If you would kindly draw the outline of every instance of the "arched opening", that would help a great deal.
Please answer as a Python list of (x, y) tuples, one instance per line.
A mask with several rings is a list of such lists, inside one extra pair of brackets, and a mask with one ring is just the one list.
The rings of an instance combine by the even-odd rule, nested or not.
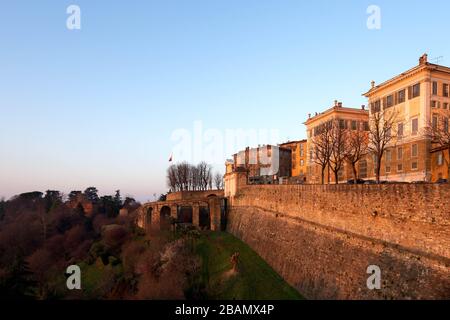
[(181, 208), (180, 206), (177, 215), (178, 223), (188, 223), (192, 224), (193, 222), (193, 211), (192, 206), (182, 206)]
[(210, 212), (209, 207), (200, 207), (199, 210), (199, 225), (200, 229), (205, 230), (210, 230), (211, 228), (211, 223)]
[(149, 231), (151, 229), (152, 215), (153, 208), (151, 207), (147, 209), (145, 213), (145, 225), (144, 223), (145, 230)]
[(226, 230), (228, 215), (227, 217), (228, 211), (228, 203), (226, 198), (222, 198), (224, 199), (221, 199), (221, 231), (225, 231)]
[(160, 230), (169, 230), (170, 228), (170, 221), (171, 211), (170, 207), (166, 206), (164, 206), (161, 208), (160, 215)]

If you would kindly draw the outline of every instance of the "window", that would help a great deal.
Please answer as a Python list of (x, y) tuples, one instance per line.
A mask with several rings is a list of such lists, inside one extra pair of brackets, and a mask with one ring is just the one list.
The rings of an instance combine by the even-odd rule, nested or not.
[(449, 97), (449, 84), (443, 84), (443, 96), (445, 97)]
[(390, 162), (392, 158), (392, 154), (391, 150), (386, 150), (386, 161), (389, 162)]
[(340, 129), (345, 129), (346, 125), (346, 121), (342, 119), (340, 120), (339, 121), (339, 125)]
[(441, 151), (442, 152), (438, 152), (437, 157), (437, 165), (439, 166), (443, 165), (443, 152)]
[(402, 160), (403, 156), (403, 149), (402, 147), (398, 147), (397, 150), (397, 158), (398, 160)]
[(399, 123), (398, 126), (397, 131), (397, 135), (400, 137), (404, 136), (403, 135), (404, 130), (404, 126), (403, 123)]
[(367, 178), (367, 161), (365, 160), (361, 160), (359, 163), (359, 174), (360, 178)]
[(392, 137), (391, 132), (391, 128), (387, 128), (386, 130), (386, 134), (385, 132), (387, 138), (390, 139)]
[(366, 120), (366, 122), (364, 122), (364, 131), (369, 131), (370, 129), (369, 128), (369, 124)]
[(374, 154), (372, 158), (373, 162), (373, 170), (374, 174), (378, 173), (375, 171), (377, 171), (378, 163), (378, 159), (376, 155)]
[(376, 101), (371, 104), (372, 113), (375, 113), (380, 111), (381, 109), (381, 101), (379, 100)]
[(341, 167), (338, 171), (338, 180), (340, 180), (340, 181), (344, 179), (344, 169), (342, 168)]
[(385, 107), (388, 108), (393, 106), (394, 104), (394, 99), (393, 95), (390, 95), (386, 97), (385, 103)]
[(448, 109), (448, 103), (443, 103), (443, 109)]
[(418, 133), (418, 119), (416, 118), (414, 119), (412, 119), (412, 134), (415, 135)]
[(438, 117), (437, 115), (433, 115), (432, 120), (432, 127), (433, 129), (437, 129), (438, 123)]
[(408, 91), (409, 99), (415, 98), (420, 96), (420, 83), (414, 85), (410, 87), (409, 87)]
[(304, 166), (304, 162), (303, 158), (300, 162), (300, 165), (303, 166)]
[(432, 93), (433, 95), (437, 95), (438, 93), (438, 83), (435, 81), (433, 81), (432, 86)]
[(431, 103), (431, 107), (434, 108), (440, 108), (440, 102), (438, 101), (432, 100)]
[(353, 121), (355, 120), (351, 121), (351, 129), (353, 130), (357, 130), (357, 121)]
[(402, 164), (398, 164), (397, 167), (397, 172), (402, 172), (403, 170), (403, 165)]
[(414, 98), (420, 96), (420, 83), (413, 86), (413, 88), (412, 97)]
[(413, 163), (412, 161), (411, 168), (413, 170), (417, 170), (418, 168), (418, 164), (415, 160)]
[(418, 146), (417, 144), (413, 144), (412, 147), (411, 152), (411, 156), (413, 157), (417, 157), (418, 155)]
[(304, 151), (302, 148), (300, 151), (300, 156), (303, 157), (304, 155)]
[(401, 90), (400, 90), (397, 95), (397, 97), (398, 103), (402, 103), (405, 102), (405, 89)]
[(390, 166), (386, 166), (386, 170), (385, 168), (386, 173), (390, 173), (391, 171), (391, 167)]

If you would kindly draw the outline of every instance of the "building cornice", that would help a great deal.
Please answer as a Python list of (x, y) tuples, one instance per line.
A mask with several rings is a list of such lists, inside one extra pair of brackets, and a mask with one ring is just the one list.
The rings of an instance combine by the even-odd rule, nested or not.
[(307, 125), (311, 123), (319, 120), (329, 115), (334, 113), (339, 114), (351, 114), (356, 115), (354, 114), (361, 115), (369, 115), (369, 111), (368, 110), (359, 108), (359, 109), (355, 108), (341, 107), (335, 106), (330, 108), (323, 112), (311, 117), (306, 121), (305, 120), (304, 125)]
[(375, 86), (362, 95), (368, 98), (388, 86), (397, 83), (401, 81), (412, 77), (423, 71), (437, 71), (446, 73), (450, 74), (450, 68), (436, 64), (432, 64), (427, 62), (421, 65), (419, 65), (407, 71), (376, 86)]

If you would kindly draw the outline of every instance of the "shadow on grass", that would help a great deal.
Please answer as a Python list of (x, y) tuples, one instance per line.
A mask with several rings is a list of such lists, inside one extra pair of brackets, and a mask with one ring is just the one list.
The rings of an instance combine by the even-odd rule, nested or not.
[[(255, 252), (247, 245), (229, 233), (223, 232), (202, 232), (199, 238), (195, 240), (194, 252), (201, 258), (202, 262), (200, 274), (194, 276), (191, 283), (189, 298), (197, 299), (250, 300), (292, 300), (303, 299), (303, 297), (280, 276)], [(239, 252), (237, 273), (232, 271), (231, 257), (234, 252)]]

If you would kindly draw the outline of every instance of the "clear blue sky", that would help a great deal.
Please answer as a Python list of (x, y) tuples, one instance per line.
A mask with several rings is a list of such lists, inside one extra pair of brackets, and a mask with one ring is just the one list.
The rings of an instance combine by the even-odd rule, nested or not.
[[(204, 129), (270, 128), (279, 130), (281, 140), (305, 138), (305, 130), (302, 124), (308, 114), (328, 108), (336, 98), (348, 106), (358, 107), (367, 101), (360, 95), (367, 90), (372, 79), (380, 82), (415, 65), (420, 55), (427, 51), (430, 57), (444, 56), (443, 64), (450, 65), (449, 21), (450, 1), (271, 1), (263, 0), (117, 1), (83, 0), (61, 1), (16, 1), (1, 1), (0, 10), (0, 196), (8, 197), (24, 191), (56, 189), (66, 192), (94, 185), (104, 194), (118, 189), (141, 200), (152, 199), (152, 194), (166, 191), (165, 171), (174, 145), (171, 134), (180, 127), (191, 131), (195, 121), (201, 121)], [(70, 31), (66, 27), (66, 9), (72, 3), (81, 7), (81, 30)], [(375, 4), (381, 8), (381, 30), (367, 30), (367, 6)], [(215, 167), (223, 171), (221, 163)]]

